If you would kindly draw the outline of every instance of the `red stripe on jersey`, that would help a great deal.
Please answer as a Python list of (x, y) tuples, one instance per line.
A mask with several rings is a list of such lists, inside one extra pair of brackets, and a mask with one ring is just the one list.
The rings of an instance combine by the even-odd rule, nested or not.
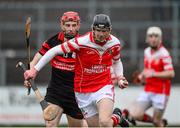
[(75, 42), (78, 46), (79, 44), (77, 38), (75, 38)]
[(119, 44), (117, 45), (116, 45), (111, 49), (112, 55), (114, 60), (119, 60), (120, 58), (120, 50), (121, 48)]
[(44, 42), (42, 46), (39, 51), (39, 53), (43, 55), (50, 49), (52, 48), (46, 43), (48, 42)]
[(41, 48), (39, 52), (43, 55), (47, 52), (45, 49)]
[(59, 61), (71, 63), (73, 62), (74, 64), (75, 60), (74, 58), (65, 58), (61, 56), (55, 56), (55, 60), (56, 59)]
[(61, 46), (61, 47), (64, 53), (68, 53), (67, 52), (65, 48), (63, 43)]
[(62, 42), (64, 42), (64, 33), (62, 32), (61, 31), (58, 35), (58, 39)]
[(95, 42), (92, 35), (92, 32), (90, 32), (90, 40), (91, 42)]
[(51, 48), (47, 43), (46, 41), (43, 45), (45, 48), (50, 49)]
[(76, 50), (75, 49), (69, 41), (67, 44), (70, 50), (72, 51)]

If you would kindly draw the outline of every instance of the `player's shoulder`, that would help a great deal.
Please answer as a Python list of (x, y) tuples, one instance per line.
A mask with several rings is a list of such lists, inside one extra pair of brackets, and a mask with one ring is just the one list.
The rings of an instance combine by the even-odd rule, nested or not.
[[(167, 51), (167, 47), (166, 49), (163, 45), (158, 49), (158, 52), (157, 50), (158, 55), (163, 56), (169, 56), (170, 54), (168, 50)], [(146, 47), (148, 48), (145, 48), (144, 52), (146, 55), (151, 53), (151, 47)]]
[(168, 49), (163, 46), (161, 46), (159, 50), (160, 54), (163, 56), (169, 56), (170, 54), (168, 50), (166, 50)]
[(90, 40), (91, 36), (90, 38), (91, 34), (92, 33), (88, 32), (86, 33), (85, 34), (78, 37), (76, 37), (76, 39), (78, 42), (79, 43), (84, 43)]
[(121, 43), (119, 39), (115, 36), (111, 34), (110, 33), (110, 38), (112, 42)]
[(149, 46), (150, 47), (146, 47), (144, 50), (144, 56), (151, 56), (151, 47)]
[(148, 47), (144, 49), (144, 53), (147, 53), (151, 51), (151, 49), (152, 48)]
[(49, 38), (46, 42), (49, 46), (53, 47), (58, 45), (62, 43), (63, 43), (64, 39), (64, 34), (63, 36), (62, 32), (58, 32), (60, 33), (57, 33)]
[(89, 35), (90, 37), (90, 32), (88, 32), (84, 34), (75, 38), (80, 39), (87, 38)]
[(56, 33), (56, 34), (52, 36), (49, 38), (48, 38), (47, 42), (52, 42), (58, 40), (58, 37), (59, 33)]

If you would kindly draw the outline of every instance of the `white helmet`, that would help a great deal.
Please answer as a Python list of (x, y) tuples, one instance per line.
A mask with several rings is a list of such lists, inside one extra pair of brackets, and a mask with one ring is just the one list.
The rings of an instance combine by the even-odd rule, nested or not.
[(162, 32), (160, 28), (161, 27), (152, 26), (154, 27), (149, 27), (147, 30), (147, 34), (146, 32), (147, 36), (150, 35), (155, 34), (159, 36), (160, 37), (162, 37)]

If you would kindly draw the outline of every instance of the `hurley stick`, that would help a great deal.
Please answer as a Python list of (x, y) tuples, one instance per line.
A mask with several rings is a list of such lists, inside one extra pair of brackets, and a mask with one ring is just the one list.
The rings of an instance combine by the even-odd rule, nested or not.
[[(31, 62), (30, 55), (30, 40), (29, 42), (30, 38), (31, 22), (31, 17), (28, 17), (26, 21), (25, 30), (25, 35), (27, 50), (27, 59), (28, 69), (30, 69), (30, 60)], [(28, 87), (28, 91), (27, 95), (29, 95), (31, 90), (31, 87)]]
[[(35, 84), (34, 83), (32, 79), (29, 80), (29, 81), (33, 90), (35, 93), (35, 95), (40, 104), (43, 111), (43, 116), (45, 120), (50, 121), (56, 118), (58, 113), (58, 108), (51, 104), (48, 104), (47, 102), (42, 96), (39, 90)], [(26, 71), (27, 70), (25, 66), (22, 62), (17, 62), (19, 63), (15, 66), (18, 67), (19, 67), (23, 69), (23, 71)]]

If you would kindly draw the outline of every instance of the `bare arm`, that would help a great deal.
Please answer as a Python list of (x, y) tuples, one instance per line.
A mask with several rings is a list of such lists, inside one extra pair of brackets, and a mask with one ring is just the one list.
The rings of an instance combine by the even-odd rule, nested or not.
[(151, 69), (144, 69), (143, 71), (139, 76), (140, 80), (141, 79), (144, 77), (144, 78), (153, 77), (164, 79), (170, 79), (174, 77), (175, 75), (175, 74), (174, 70), (170, 70), (160, 71), (162, 72), (155, 71)]
[(33, 68), (38, 62), (41, 58), (43, 56), (38, 52), (37, 52), (34, 57), (30, 64), (30, 67)]
[[(38, 52), (37, 52), (34, 57), (32, 61), (30, 63), (30, 69), (34, 69), (33, 68), (38, 62), (41, 58), (43, 56)], [(26, 87), (30, 87), (31, 86), (31, 82), (30, 84), (26, 79), (24, 82), (24, 84)]]
[(152, 76), (155, 77), (159, 78), (170, 79), (174, 77), (175, 75), (175, 74), (174, 70), (165, 70), (167, 71), (158, 72), (154, 72)]

